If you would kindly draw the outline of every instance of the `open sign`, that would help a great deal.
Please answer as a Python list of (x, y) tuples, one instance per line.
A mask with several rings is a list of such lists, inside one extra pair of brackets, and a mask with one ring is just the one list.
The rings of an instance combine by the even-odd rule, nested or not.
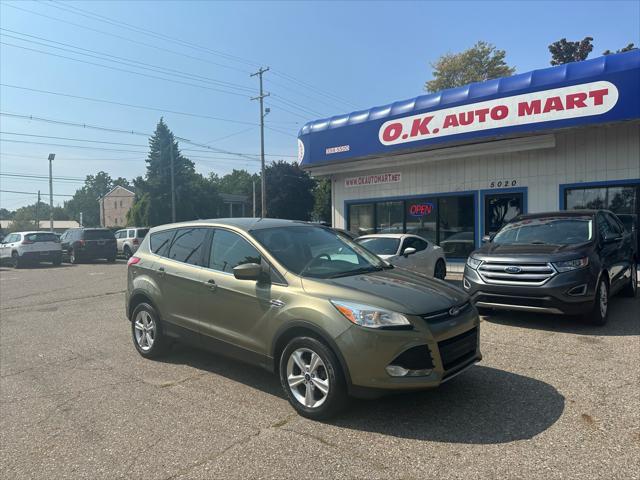
[(410, 215), (416, 217), (422, 217), (430, 215), (432, 212), (434, 207), (433, 203), (429, 202), (424, 203), (416, 204), (411, 205), (409, 211)]

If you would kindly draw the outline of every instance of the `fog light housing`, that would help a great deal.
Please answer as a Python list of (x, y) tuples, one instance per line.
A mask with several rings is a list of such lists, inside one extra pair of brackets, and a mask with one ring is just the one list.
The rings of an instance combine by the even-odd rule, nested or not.
[(418, 377), (427, 376), (432, 373), (432, 369), (428, 369), (410, 370), (404, 367), (397, 365), (389, 365), (385, 368), (388, 374), (393, 377)]
[(466, 277), (463, 277), (463, 287), (465, 290), (469, 290), (471, 286), (469, 282)]
[(569, 290), (568, 290), (567, 294), (571, 296), (582, 296), (586, 295), (587, 291), (587, 284), (583, 284), (574, 287)]

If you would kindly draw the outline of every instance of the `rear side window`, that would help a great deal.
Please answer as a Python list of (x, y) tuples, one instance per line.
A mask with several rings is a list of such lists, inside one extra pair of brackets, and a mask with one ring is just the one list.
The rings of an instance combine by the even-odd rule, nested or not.
[(135, 230), (129, 230), (128, 233), (128, 238), (134, 238), (135, 236)]
[(84, 235), (84, 240), (96, 240), (113, 239), (115, 235), (109, 230), (103, 229), (105, 230), (85, 230)]
[(203, 253), (205, 246), (205, 240), (209, 229), (203, 228), (182, 228), (178, 229), (170, 247), (168, 256), (170, 259), (194, 265), (203, 266)]
[(34, 233), (26, 235), (25, 239), (32, 242), (57, 242), (58, 238), (55, 234), (51, 233), (47, 233), (43, 232), (44, 233)]
[(174, 230), (165, 230), (155, 233), (151, 234), (150, 241), (150, 248), (153, 253), (162, 256), (167, 257), (168, 255), (170, 245), (176, 231)]
[(251, 263), (261, 264), (261, 255), (252, 245), (240, 236), (234, 233), (220, 229), (216, 229), (214, 233), (208, 268), (228, 273), (232, 273), (234, 267), (244, 264)]

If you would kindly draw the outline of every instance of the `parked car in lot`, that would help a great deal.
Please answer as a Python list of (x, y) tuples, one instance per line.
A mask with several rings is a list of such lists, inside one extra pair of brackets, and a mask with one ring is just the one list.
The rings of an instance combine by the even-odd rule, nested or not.
[(636, 296), (638, 259), (634, 233), (627, 231), (621, 221), (611, 212), (603, 210), (576, 210), (518, 216), (500, 229), (498, 233), (468, 258), (464, 273), (463, 286), (478, 308), (502, 309), (561, 314), (583, 315), (594, 324), (603, 325), (607, 320), (609, 299), (619, 291), (628, 296)]
[(56, 265), (60, 265), (62, 261), (62, 252), (60, 243), (55, 233), (50, 232), (32, 231), (26, 232), (15, 232), (10, 234), (5, 237), (0, 245), (0, 257), (3, 263), (11, 264), (15, 268), (20, 268), (26, 264), (31, 263), (50, 262)]
[(388, 262), (412, 270), (440, 279), (444, 279), (446, 275), (446, 261), (443, 249), (419, 236), (410, 234), (373, 234), (359, 237), (355, 239), (358, 243)]
[(102, 228), (76, 228), (65, 231), (61, 238), (63, 257), (73, 264), (85, 261), (100, 259), (105, 259), (109, 262), (115, 262), (117, 250), (115, 235), (110, 230)]
[(388, 264), (345, 236), (325, 227), (287, 220), (239, 218), (182, 223), (153, 228), (129, 262), (126, 305), (134, 346), (141, 355), (150, 358), (162, 354), (173, 339), (180, 339), (261, 366), (278, 374), (289, 403), (302, 415), (316, 419), (331, 416), (345, 404), (348, 396), (375, 396), (394, 390), (409, 390), (435, 387), (480, 360), (478, 314), (461, 289)]
[(123, 255), (126, 259), (130, 258), (137, 250), (140, 244), (148, 232), (149, 228), (131, 227), (117, 231), (115, 234), (117, 245), (117, 251), (119, 255)]

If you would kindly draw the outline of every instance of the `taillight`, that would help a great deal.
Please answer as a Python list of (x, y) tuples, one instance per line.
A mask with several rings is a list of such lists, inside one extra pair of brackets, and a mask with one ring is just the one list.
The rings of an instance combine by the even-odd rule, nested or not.
[(139, 243), (139, 242), (138, 238), (134, 238), (132, 243), (135, 245), (138, 245)]
[(134, 265), (138, 264), (141, 260), (139, 257), (131, 256), (133, 257), (130, 257), (127, 263), (128, 266)]

